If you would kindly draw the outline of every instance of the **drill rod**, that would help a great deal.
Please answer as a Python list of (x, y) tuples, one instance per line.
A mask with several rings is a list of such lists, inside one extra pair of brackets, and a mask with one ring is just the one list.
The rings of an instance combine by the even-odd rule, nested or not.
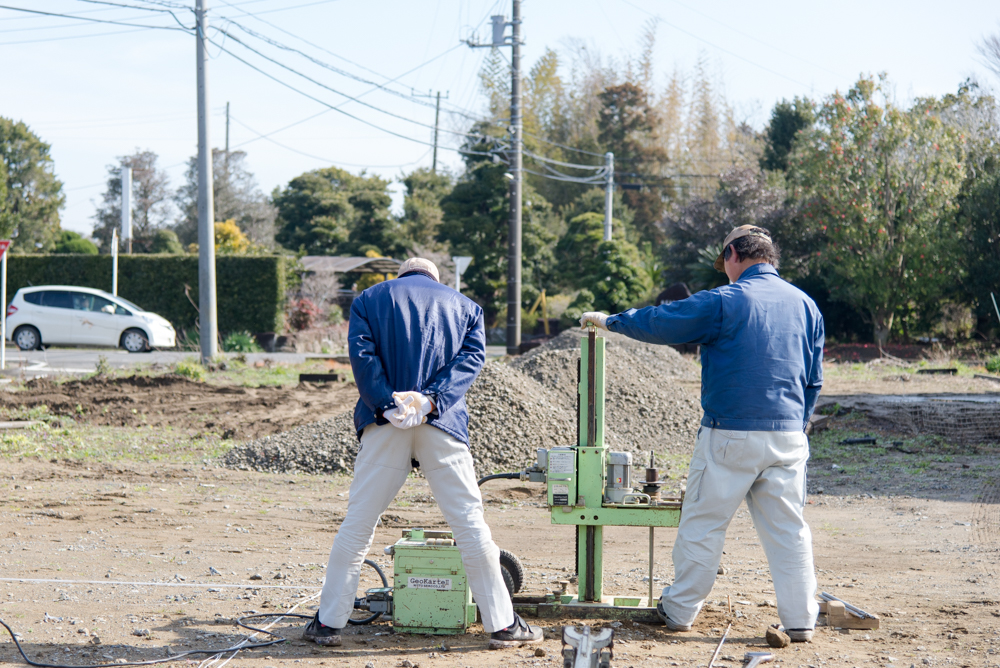
[(719, 643), (714, 652), (708, 665), (708, 668), (713, 668), (715, 660), (716, 660), (727, 637), (732, 625), (732, 622), (730, 622), (727, 627)]
[(654, 561), (654, 527), (650, 525), (649, 530), (649, 594), (648, 592), (649, 600), (649, 606), (654, 608), (653, 597), (653, 589), (654, 591), (653, 583)]
[(588, 418), (587, 427), (587, 443), (588, 447), (592, 448), (596, 447), (596, 373), (595, 369), (596, 365), (596, 328), (590, 327), (588, 336), (587, 390), (588, 388), (587, 403)]

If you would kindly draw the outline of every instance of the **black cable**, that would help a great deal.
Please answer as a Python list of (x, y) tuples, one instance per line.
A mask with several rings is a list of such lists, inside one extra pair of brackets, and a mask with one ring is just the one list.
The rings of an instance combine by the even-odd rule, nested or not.
[(312, 619), (311, 615), (273, 613), (264, 615), (251, 615), (236, 619), (237, 625), (271, 636), (275, 639), (262, 642), (237, 645), (226, 648), (189, 650), (158, 659), (135, 662), (92, 664), (79, 664), (75, 665), (47, 663), (32, 661), (25, 653), (17, 636), (6, 622), (0, 619), (0, 623), (10, 635), (18, 651), (26, 663), (37, 668), (114, 668), (118, 666), (142, 666), (159, 664), (178, 660), (187, 656), (223, 654), (240, 650), (262, 648), (286, 642), (288, 640), (272, 632), (242, 624), (243, 620), (255, 617), (302, 617)]
[[(0, 618), (0, 623), (10, 635), (18, 651), (26, 663), (37, 668), (114, 668), (120, 666), (139, 666), (154, 665), (178, 660), (188, 656), (209, 654), (213, 655), (267, 647), (287, 642), (287, 638), (280, 636), (274, 632), (244, 624), (245, 620), (260, 618), (293, 618), (312, 619), (313, 615), (294, 613), (274, 613), (255, 613), (234, 619), (236, 626), (270, 636), (274, 639), (256, 643), (248, 643), (249, 636), (238, 644), (225, 648), (187, 650), (158, 659), (132, 662), (96, 664), (54, 664), (32, 661), (23, 650), (17, 635), (5, 621)], [(384, 587), (388, 586), (387, 578), (377, 563), (366, 558), (363, 563), (372, 567), (376, 572)], [(354, 625), (366, 625), (376, 620), (382, 613), (377, 613), (362, 620), (348, 619), (348, 623)]]
[(189, 32), (192, 30), (185, 27), (159, 26), (124, 22), (105, 19), (97, 19), (68, 14), (56, 13), (4, 5), (0, 5), (0, 9), (4, 9), (39, 15), (67, 18), (83, 21), (97, 23), (103, 23), (130, 27), (171, 30)]
[(480, 486), (486, 482), (497, 479), (520, 479), (521, 473), (519, 472), (513, 472), (507, 473), (494, 474), (486, 476), (478, 480), (477, 486)]
[[(371, 127), (402, 139), (427, 146), (435, 146), (429, 142), (410, 137), (382, 127), (343, 110), (323, 100), (297, 88), (285, 81), (265, 71), (230, 51), (213, 40), (209, 39), (210, 43), (240, 62), (275, 82), (330, 109)], [(492, 156), (492, 153), (455, 149), (447, 146), (439, 145), (439, 149), (455, 151), (462, 154)]]

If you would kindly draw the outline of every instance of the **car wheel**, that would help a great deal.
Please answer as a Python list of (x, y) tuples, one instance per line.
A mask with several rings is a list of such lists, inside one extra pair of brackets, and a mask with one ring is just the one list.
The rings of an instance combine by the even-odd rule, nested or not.
[(142, 330), (136, 329), (128, 329), (122, 334), (120, 346), (131, 353), (137, 353), (149, 351), (149, 345), (147, 336)]
[(18, 328), (13, 334), (13, 340), (20, 350), (30, 350), (41, 349), (41, 339), (39, 331), (34, 326), (26, 325)]

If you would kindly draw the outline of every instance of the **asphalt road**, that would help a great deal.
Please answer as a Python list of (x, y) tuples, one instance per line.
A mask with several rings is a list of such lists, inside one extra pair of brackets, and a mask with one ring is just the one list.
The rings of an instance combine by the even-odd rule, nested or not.
[[(87, 374), (95, 372), (99, 358), (103, 356), (112, 367), (123, 369), (142, 364), (160, 364), (168, 366), (184, 359), (197, 358), (197, 352), (157, 351), (142, 353), (129, 353), (120, 349), (74, 348), (51, 348), (41, 351), (22, 351), (8, 342), (6, 349), (6, 365), (1, 374), (8, 377), (27, 378), (65, 374)], [(262, 353), (246, 353), (247, 363), (252, 364), (258, 360), (269, 359), (273, 362), (288, 365), (304, 363), (307, 359), (327, 359), (335, 356), (297, 353)], [(503, 346), (487, 346), (487, 357), (499, 357), (506, 353)], [(233, 357), (235, 353), (219, 353), (227, 357)], [(340, 361), (348, 361), (343, 356)]]

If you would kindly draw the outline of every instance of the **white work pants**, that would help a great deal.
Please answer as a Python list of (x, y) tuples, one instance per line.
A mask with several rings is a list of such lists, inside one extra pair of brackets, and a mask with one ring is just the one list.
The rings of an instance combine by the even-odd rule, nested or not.
[(514, 620), (512, 603), (501, 573), (498, 548), (485, 521), (482, 500), (468, 446), (441, 430), (426, 424), (404, 430), (388, 425), (372, 425), (365, 428), (355, 466), (346, 516), (336, 535), (330, 555), (319, 610), (319, 620), (330, 628), (344, 628), (353, 609), (362, 563), (371, 546), (378, 518), (387, 508), (403, 485), (411, 469), (411, 458), (418, 461), (445, 518), (452, 530), (461, 555), (471, 591), (480, 611), (484, 628), (489, 634), (510, 626)]
[(691, 464), (677, 537), (673, 548), (674, 584), (662, 590), (662, 606), (671, 620), (684, 625), (693, 623), (714, 584), (724, 545), (726, 531), (741, 502), (745, 500), (768, 561), (776, 595), (779, 617), (785, 629), (813, 628), (819, 611), (815, 598), (816, 582), (813, 563), (811, 532), (803, 517), (808, 440), (803, 432), (736, 431), (701, 427)]

